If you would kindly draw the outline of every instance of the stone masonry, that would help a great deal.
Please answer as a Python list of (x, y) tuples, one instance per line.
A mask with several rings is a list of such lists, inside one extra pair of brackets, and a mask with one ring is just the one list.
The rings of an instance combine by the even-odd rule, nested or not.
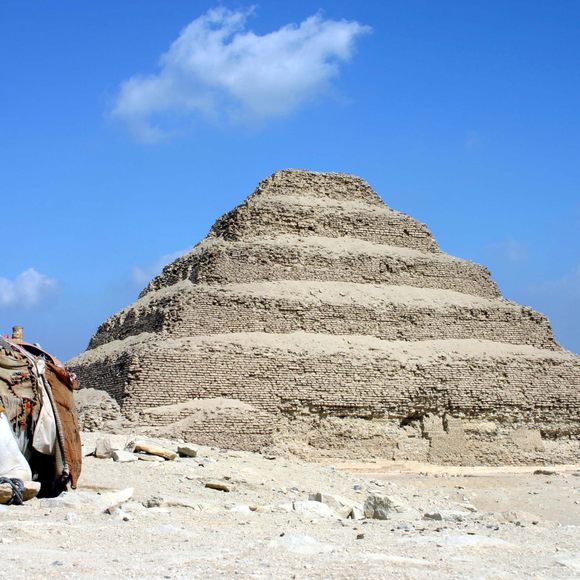
[(179, 434), (202, 443), (249, 449), (279, 448), (302, 456), (375, 456), (452, 463), (574, 462), (580, 460), (580, 357), (562, 349), (555, 340), (548, 320), (542, 314), (502, 298), (486, 267), (443, 254), (427, 226), (389, 208), (364, 180), (350, 175), (284, 169), (264, 180), (246, 201), (216, 221), (208, 236), (149, 283), (136, 302), (102, 323), (86, 351), (68, 363), (86, 386), (104, 390), (117, 400), (127, 418), (167, 434)]

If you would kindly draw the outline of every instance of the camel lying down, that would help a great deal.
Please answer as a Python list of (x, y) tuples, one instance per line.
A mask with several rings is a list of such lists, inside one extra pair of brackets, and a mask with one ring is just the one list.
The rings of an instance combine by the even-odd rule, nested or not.
[(78, 387), (78, 382), (59, 361), (35, 345), (27, 343), (17, 338), (9, 339), (0, 337), (0, 503), (19, 503), (37, 493), (44, 497), (56, 496), (69, 487), (76, 487), (81, 467), (81, 448), (78, 422), (74, 406), (73, 390)]

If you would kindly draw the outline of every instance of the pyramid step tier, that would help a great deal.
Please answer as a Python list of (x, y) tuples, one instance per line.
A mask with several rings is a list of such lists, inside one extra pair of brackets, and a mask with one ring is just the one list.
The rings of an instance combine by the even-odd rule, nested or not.
[(291, 196), (313, 198), (329, 201), (352, 201), (384, 207), (384, 202), (381, 198), (364, 179), (353, 175), (337, 173), (322, 173), (304, 170), (287, 169), (279, 171), (260, 182), (256, 190), (250, 197), (254, 198), (266, 196)]
[(422, 289), (412, 287), (330, 282), (285, 281), (213, 286), (182, 281), (170, 287), (150, 293), (103, 323), (91, 341), (90, 348), (145, 332), (160, 333), (172, 337), (181, 337), (243, 332), (290, 333), (300, 331), (311, 333), (347, 335), (368, 335), (387, 340), (417, 340), (478, 338), (516, 344), (526, 344), (551, 349), (558, 349), (547, 318), (529, 308), (499, 299), (487, 299), (446, 290)]
[(250, 237), (283, 235), (318, 236), (337, 238), (345, 237), (430, 252), (440, 251), (435, 239), (427, 226), (405, 214), (390, 209), (385, 205), (374, 206), (366, 203), (350, 202), (326, 201), (311, 197), (285, 196), (251, 196), (248, 200), (218, 219), (209, 234), (229, 240), (242, 240)]
[(442, 253), (430, 253), (345, 238), (341, 239), (313, 237), (280, 236), (275, 238), (257, 238), (234, 242), (217, 238), (207, 239), (188, 253), (164, 268), (163, 273), (152, 280), (141, 295), (186, 280), (198, 283), (222, 284), (285, 280), (302, 280), (335, 281), (413, 286), (421, 288), (441, 288), (484, 297), (500, 297), (500, 292), (486, 267)]
[(338, 416), (408, 418), (433, 413), (502, 421), (557, 422), (566, 415), (571, 433), (580, 435), (580, 359), (569, 353), (469, 339), (410, 342), (386, 341), (371, 337), (315, 335), (307, 333), (278, 334), (238, 333), (212, 336), (172, 339), (143, 335), (109, 343), (79, 355), (69, 363), (85, 387), (104, 388), (120, 401), (126, 413), (137, 412), (146, 408), (197, 399), (222, 397), (241, 401), (274, 415), (293, 415), (307, 411)]

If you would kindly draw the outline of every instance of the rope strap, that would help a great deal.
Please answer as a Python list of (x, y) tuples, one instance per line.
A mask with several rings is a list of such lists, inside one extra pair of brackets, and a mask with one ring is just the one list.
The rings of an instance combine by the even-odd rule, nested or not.
[(12, 498), (8, 501), (8, 505), (21, 505), (23, 502), (23, 496), (25, 489), (23, 481), (19, 479), (13, 478), (0, 477), (0, 484), (7, 484), (11, 486), (12, 490)]

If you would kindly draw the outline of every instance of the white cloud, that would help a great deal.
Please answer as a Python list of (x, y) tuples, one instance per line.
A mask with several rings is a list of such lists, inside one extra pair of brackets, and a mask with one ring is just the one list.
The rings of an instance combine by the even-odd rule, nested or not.
[(23, 306), (28, 307), (33, 306), (40, 302), (44, 297), (56, 289), (57, 285), (56, 280), (38, 272), (33, 268), (29, 268), (17, 276), (12, 280), (4, 277), (0, 277), (0, 307), (7, 306)]
[(172, 253), (163, 255), (150, 264), (143, 266), (134, 266), (132, 269), (132, 281), (135, 285), (142, 286), (147, 284), (156, 276), (161, 273), (163, 267), (172, 262), (179, 257), (186, 253), (187, 250), (181, 250)]
[(339, 65), (351, 59), (356, 38), (372, 29), (355, 21), (325, 19), (318, 13), (297, 24), (290, 24), (261, 36), (246, 28), (247, 18), (253, 10), (235, 11), (216, 7), (191, 22), (161, 57), (157, 74), (133, 76), (121, 84), (112, 114), (126, 123), (136, 137), (147, 142), (153, 142), (171, 134), (171, 127), (183, 122), (183, 118), (198, 114), (219, 119), (224, 114), (228, 119), (239, 122), (257, 122), (291, 113), (313, 98), (325, 92), (339, 72)]
[(487, 251), (491, 253), (494, 256), (510, 262), (521, 262), (526, 260), (528, 255), (528, 247), (523, 243), (513, 239), (507, 239), (507, 240), (491, 243), (486, 246)]

